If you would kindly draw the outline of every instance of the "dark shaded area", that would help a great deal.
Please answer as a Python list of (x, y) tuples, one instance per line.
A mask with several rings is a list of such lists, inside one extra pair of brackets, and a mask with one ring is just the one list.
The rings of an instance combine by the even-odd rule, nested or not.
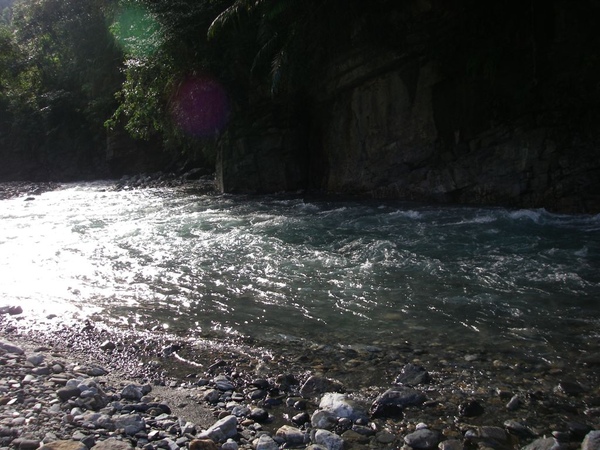
[[(600, 1), (505, 0), (492, 3), (463, 0), (344, 1), (338, 0), (236, 1), (148, 0), (133, 2), (159, 25), (155, 35), (137, 42), (139, 48), (157, 48), (156, 52), (139, 56), (117, 45), (111, 31), (120, 10), (133, 3), (86, 0), (75, 3), (46, 0), (15, 7), (10, 25), (17, 32), (0, 34), (0, 109), (1, 179), (82, 179), (178, 168), (183, 164), (216, 168), (218, 186), (223, 192), (250, 193), (297, 191), (446, 202), (497, 204), (516, 207), (542, 207), (560, 212), (600, 212), (600, 130), (599, 40), (594, 21), (600, 12)], [(190, 78), (210, 78), (220, 82), (228, 94), (227, 121), (209, 117), (210, 128), (181, 116), (180, 102)], [(206, 117), (206, 108), (187, 102), (197, 118)]]

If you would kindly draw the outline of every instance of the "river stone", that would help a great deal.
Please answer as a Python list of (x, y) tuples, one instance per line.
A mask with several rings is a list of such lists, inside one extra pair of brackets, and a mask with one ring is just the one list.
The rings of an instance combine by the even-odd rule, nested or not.
[(110, 438), (105, 440), (98, 443), (91, 448), (94, 450), (129, 450), (134, 448), (131, 443), (127, 441), (115, 439), (116, 438)]
[(21, 306), (15, 305), (17, 306), (6, 306), (0, 307), (0, 315), (5, 314), (14, 315), (18, 315), (23, 313), (23, 310)]
[(64, 402), (68, 400), (73, 397), (79, 397), (79, 396), (81, 392), (79, 388), (77, 387), (66, 387), (58, 389), (57, 394), (60, 400)]
[(404, 441), (406, 444), (414, 449), (423, 450), (428, 450), (437, 447), (441, 440), (440, 433), (432, 430), (426, 429), (421, 429), (416, 431), (405, 436)]
[(321, 445), (330, 450), (343, 450), (344, 442), (342, 438), (338, 435), (329, 431), (325, 430), (317, 430), (314, 436), (314, 441), (317, 445)]
[(439, 443), (438, 445), (438, 449), (441, 450), (464, 450), (464, 444), (462, 441), (455, 439), (449, 439), (451, 440), (446, 440)]
[(87, 450), (87, 447), (81, 442), (70, 440), (60, 440), (47, 443), (38, 448), (40, 450)]
[(465, 433), (465, 440), (474, 441), (484, 444), (483, 447), (496, 448), (506, 446), (509, 439), (509, 436), (503, 428), (491, 426), (485, 426), (470, 430)]
[(209, 439), (193, 439), (189, 444), (189, 450), (218, 450), (216, 443)]
[(300, 389), (300, 394), (305, 397), (310, 397), (315, 395), (319, 395), (328, 392), (339, 392), (343, 391), (343, 386), (339, 381), (319, 376), (311, 376), (305, 382)]
[(132, 436), (139, 432), (144, 430), (146, 425), (144, 418), (139, 414), (125, 414), (121, 415), (117, 415), (112, 418), (117, 429), (123, 429), (126, 434)]
[(34, 354), (27, 357), (26, 360), (35, 366), (38, 366), (43, 363), (44, 359), (44, 355), (42, 354)]
[(220, 419), (207, 430), (199, 434), (197, 438), (203, 439), (208, 438), (216, 442), (225, 442), (229, 438), (235, 438), (237, 435), (237, 420), (236, 416), (232, 415), (228, 415)]
[(421, 384), (426, 384), (430, 382), (430, 375), (424, 367), (418, 365), (414, 365), (410, 363), (402, 367), (401, 373), (396, 377), (395, 384), (403, 385), (408, 386), (415, 386)]
[(288, 425), (284, 425), (278, 429), (276, 433), (276, 436), (284, 440), (288, 446), (293, 446), (303, 444), (305, 441), (305, 434), (299, 429)]
[(518, 436), (525, 437), (531, 437), (535, 435), (529, 428), (522, 424), (516, 421), (512, 420), (508, 420), (504, 422), (504, 426), (508, 432)]
[(365, 444), (369, 442), (370, 438), (353, 430), (346, 430), (341, 437), (349, 446), (351, 448), (357, 444)]
[(310, 420), (311, 424), (314, 428), (323, 429), (333, 429), (337, 424), (337, 417), (332, 412), (323, 410), (316, 410), (313, 414)]
[(371, 410), (371, 414), (376, 417), (400, 416), (405, 408), (411, 406), (418, 406), (424, 403), (426, 399), (424, 394), (414, 389), (406, 387), (396, 387), (385, 392), (372, 403)]
[(251, 419), (257, 422), (264, 422), (268, 420), (269, 416), (268, 412), (265, 410), (261, 408), (255, 408), (250, 411), (248, 417)]
[(585, 437), (581, 446), (581, 450), (600, 450), (600, 430), (596, 430), (588, 433)]
[(3, 350), (4, 352), (13, 354), (20, 355), (24, 354), (24, 350), (21, 348), (15, 345), (11, 344), (7, 342), (0, 342), (0, 350)]
[(368, 419), (368, 416), (365, 410), (353, 400), (348, 398), (345, 394), (335, 393), (326, 393), (322, 398), (319, 405), (320, 409), (331, 412), (338, 418), (347, 418), (353, 421), (361, 419)]
[(473, 417), (481, 415), (484, 413), (484, 409), (482, 405), (478, 401), (474, 400), (470, 400), (459, 404), (458, 409), (459, 415), (465, 417)]
[(260, 436), (256, 442), (256, 450), (278, 450), (279, 448), (279, 444), (277, 444), (273, 438), (265, 434), (264, 434)]
[(528, 445), (522, 448), (524, 450), (560, 450), (562, 447), (556, 439), (552, 438), (541, 438), (534, 441)]
[(133, 384), (129, 384), (122, 389), (121, 393), (121, 397), (128, 400), (140, 401), (144, 394), (141, 386)]
[(209, 389), (204, 393), (203, 398), (206, 401), (210, 403), (216, 403), (218, 402), (221, 395), (221, 394), (218, 390), (214, 389)]
[(521, 405), (521, 400), (519, 396), (518, 395), (514, 395), (507, 404), (506, 406), (507, 410), (512, 411), (514, 411), (518, 409)]

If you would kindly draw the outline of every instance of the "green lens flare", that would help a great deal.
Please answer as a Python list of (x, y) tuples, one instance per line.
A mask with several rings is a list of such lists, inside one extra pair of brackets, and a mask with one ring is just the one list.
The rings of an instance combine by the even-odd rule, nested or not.
[(162, 31), (160, 25), (152, 14), (143, 8), (138, 6), (131, 5), (122, 7), (120, 11), (116, 14), (115, 19), (111, 27), (111, 32), (127, 54), (132, 57), (141, 58), (147, 57), (154, 53), (162, 43)]

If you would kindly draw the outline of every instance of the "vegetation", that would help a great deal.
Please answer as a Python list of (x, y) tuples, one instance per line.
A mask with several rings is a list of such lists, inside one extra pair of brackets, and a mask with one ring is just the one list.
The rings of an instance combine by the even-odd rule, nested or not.
[[(215, 138), (224, 131), (224, 124), (237, 113), (248, 111), (261, 100), (299, 98), (318, 82), (324, 62), (335, 57), (337, 49), (379, 32), (378, 22), (390, 0), (379, 0), (369, 3), (358, 0), (172, 0), (16, 0), (0, 0), (2, 15), (0, 35), (0, 145), (4, 149), (1, 157), (9, 162), (0, 177), (25, 176), (34, 167), (50, 167), (54, 173), (38, 173), (38, 177), (63, 176), (66, 167), (73, 167), (73, 177), (79, 171), (99, 171), (105, 150), (107, 134), (127, 131), (134, 139), (158, 142), (166, 151), (201, 156), (212, 163)], [(204, 108), (200, 104), (206, 96), (220, 104), (218, 110)], [(203, 120), (209, 123), (193, 127), (191, 122)], [(183, 95), (192, 99), (182, 104)]]

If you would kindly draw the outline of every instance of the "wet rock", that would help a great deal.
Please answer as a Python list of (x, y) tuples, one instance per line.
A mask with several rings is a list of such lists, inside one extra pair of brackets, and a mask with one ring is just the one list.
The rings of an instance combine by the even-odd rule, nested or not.
[(515, 394), (510, 400), (507, 404), (506, 406), (507, 410), (511, 411), (515, 411), (516, 410), (521, 406), (522, 402), (519, 396)]
[(395, 435), (391, 432), (388, 430), (383, 430), (375, 434), (377, 442), (383, 444), (389, 444), (393, 443), (396, 439), (396, 435)]
[(588, 433), (585, 437), (583, 441), (581, 446), (581, 450), (600, 450), (600, 430), (596, 430)]
[(299, 429), (288, 425), (284, 425), (278, 429), (275, 435), (280, 438), (289, 446), (294, 446), (302, 444), (306, 442), (306, 434)]
[(253, 408), (248, 415), (248, 418), (260, 423), (265, 422), (269, 419), (269, 415), (267, 411), (261, 408)]
[(531, 429), (520, 423), (516, 421), (512, 420), (508, 420), (504, 422), (504, 426), (508, 432), (517, 436), (524, 437), (532, 437), (535, 435)]
[(451, 440), (446, 440), (439, 443), (438, 445), (438, 449), (441, 450), (464, 450), (464, 444), (462, 441), (455, 439), (449, 439)]
[(369, 437), (361, 434), (353, 430), (346, 430), (341, 436), (344, 442), (351, 448), (357, 444), (365, 444), (369, 442)]
[(476, 443), (481, 447), (485, 447), (495, 449), (503, 448), (507, 447), (510, 437), (503, 428), (491, 426), (485, 426), (469, 430), (465, 433), (465, 438), (467, 441)]
[(301, 426), (311, 421), (311, 419), (310, 415), (306, 412), (302, 412), (292, 417), (291, 421), (296, 425)]
[(586, 392), (586, 389), (578, 383), (574, 382), (566, 381), (561, 381), (556, 388), (557, 391), (571, 396), (581, 394)]
[(313, 413), (311, 419), (311, 423), (314, 428), (332, 430), (337, 424), (337, 419), (336, 415), (329, 411), (322, 410), (318, 410)]
[(560, 450), (562, 447), (558, 441), (554, 438), (541, 438), (534, 441), (527, 446), (523, 447), (523, 450)]
[(329, 450), (343, 450), (344, 442), (342, 438), (338, 435), (329, 431), (325, 430), (317, 430), (314, 436), (314, 443), (322, 446)]
[(460, 404), (458, 408), (459, 415), (465, 417), (473, 417), (481, 415), (484, 413), (484, 409), (482, 405), (476, 400), (470, 400)]
[(355, 401), (349, 398), (345, 394), (335, 393), (325, 393), (322, 398), (319, 405), (320, 409), (331, 412), (338, 418), (347, 418), (353, 421), (361, 419), (367, 419), (368, 417), (366, 410)]
[(423, 450), (428, 450), (437, 447), (441, 440), (441, 436), (439, 432), (427, 429), (421, 429), (416, 431), (405, 436), (404, 441), (406, 444), (414, 449)]
[(426, 399), (425, 395), (418, 391), (407, 387), (400, 387), (390, 389), (384, 393), (374, 401), (371, 407), (371, 413), (373, 417), (389, 417), (400, 416), (405, 408), (411, 406), (418, 406), (424, 403)]
[(409, 363), (402, 368), (401, 373), (397, 377), (394, 384), (398, 384), (408, 386), (415, 386), (421, 384), (426, 384), (430, 382), (430, 375), (424, 367), (418, 365), (414, 365)]
[(569, 433), (573, 439), (579, 441), (583, 440), (590, 431), (592, 431), (591, 427), (585, 424), (578, 422), (568, 422), (567, 427)]
[(323, 377), (317, 376), (312, 376), (307, 379), (300, 389), (300, 393), (302, 396), (309, 397), (322, 394), (328, 392), (343, 392), (343, 385), (339, 381)]

